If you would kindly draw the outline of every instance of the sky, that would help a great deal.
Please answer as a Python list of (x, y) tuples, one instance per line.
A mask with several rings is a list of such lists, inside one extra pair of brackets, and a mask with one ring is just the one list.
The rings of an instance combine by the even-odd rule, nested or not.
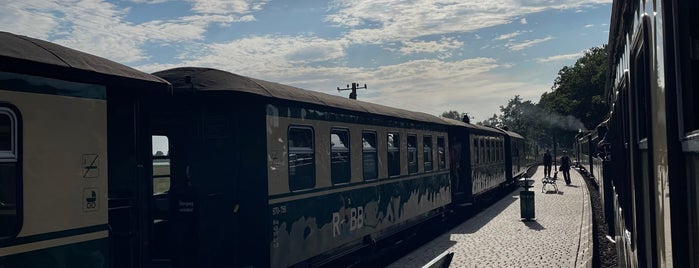
[(211, 67), (246, 76), (345, 97), (349, 95), (348, 91), (336, 91), (354, 82), (368, 87), (358, 91), (358, 99), (388, 106), (437, 115), (450, 110), (470, 113), (473, 122), (487, 120), (516, 95), (537, 103), (544, 92), (550, 91), (559, 70), (574, 63), (586, 50), (607, 43), (612, 0), (337, 0), (333, 1), (303, 0), (134, 0), (105, 1), (95, 0), (0, 0), (0, 30), (49, 41), (112, 60), (148, 73), (183, 66)]

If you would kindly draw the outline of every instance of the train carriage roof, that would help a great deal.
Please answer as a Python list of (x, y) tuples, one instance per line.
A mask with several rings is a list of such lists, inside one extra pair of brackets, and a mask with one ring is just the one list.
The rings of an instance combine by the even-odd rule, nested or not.
[(513, 138), (524, 139), (526, 139), (523, 136), (515, 132), (507, 130), (503, 130), (507, 135)]
[[(286, 85), (243, 76), (220, 70), (210, 68), (188, 67), (182, 67), (152, 73), (167, 80), (173, 85), (174, 90), (218, 91), (226, 91), (243, 92), (278, 99), (301, 102), (372, 114), (381, 115), (439, 124), (446, 124), (439, 118), (430, 114), (409, 111), (361, 101), (314, 91), (306, 90)], [(191, 84), (184, 81), (187, 76), (191, 77)]]
[(132, 88), (148, 88), (169, 90), (170, 86), (168, 82), (160, 78), (115, 62), (53, 43), (37, 39), (5, 32), (0, 32), (0, 71), (27, 74), (79, 82), (102, 84)]
[(449, 118), (441, 117), (440, 119), (444, 121), (447, 124), (455, 126), (459, 126), (482, 131), (488, 132), (492, 132), (500, 134), (506, 134), (506, 132), (498, 128), (493, 127), (474, 124), (466, 123), (462, 121)]

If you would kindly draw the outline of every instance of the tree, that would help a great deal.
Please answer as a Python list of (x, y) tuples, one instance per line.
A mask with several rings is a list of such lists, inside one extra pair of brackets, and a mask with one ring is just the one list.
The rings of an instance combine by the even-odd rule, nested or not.
[(448, 110), (450, 111), (443, 112), (441, 115), (442, 117), (449, 118), (457, 120), (462, 121), (464, 117), (468, 117), (468, 114), (466, 113), (461, 113), (455, 110)]
[(500, 120), (501, 125), (506, 126), (512, 131), (519, 133), (524, 134), (531, 128), (532, 124), (536, 121), (533, 115), (535, 105), (529, 100), (523, 102), (521, 97), (515, 94), (514, 98), (509, 100), (507, 106), (500, 106), (500, 110), (502, 113)]
[[(542, 95), (539, 104), (541, 108), (563, 115), (570, 115), (578, 119), (583, 124), (578, 128), (583, 129), (594, 129), (603, 119), (609, 110), (609, 106), (604, 103), (604, 89), (606, 81), (606, 66), (607, 60), (606, 45), (598, 47), (594, 47), (586, 51), (583, 57), (577, 60), (573, 66), (565, 66), (559, 71), (552, 87), (552, 92), (547, 92)], [(579, 129), (569, 129), (576, 132)]]
[(501, 124), (499, 118), (497, 114), (493, 114), (493, 116), (487, 119), (482, 121), (476, 122), (477, 125), (492, 126), (500, 126)]
[(602, 121), (609, 110), (609, 106), (604, 101), (604, 88), (606, 80), (606, 45), (604, 46), (591, 48), (572, 66), (564, 66), (558, 73), (550, 92), (543, 93), (538, 104), (528, 101), (524, 101), (518, 94), (508, 101), (507, 106), (500, 106), (501, 115), (495, 114), (490, 118), (476, 124), (505, 127), (526, 137), (536, 142), (542, 147), (553, 148), (553, 140), (565, 147), (570, 146), (579, 130), (593, 129)]
[(542, 139), (547, 145), (552, 139), (551, 135), (557, 137), (557, 143), (565, 145), (572, 144), (576, 133), (581, 130), (593, 129), (602, 121), (609, 110), (609, 106), (604, 101), (604, 89), (606, 81), (606, 65), (607, 67), (606, 45), (599, 47), (594, 47), (586, 51), (582, 58), (577, 60), (573, 66), (564, 66), (558, 73), (550, 92), (543, 93), (537, 107), (550, 114), (541, 118), (543, 125), (542, 129), (547, 129), (549, 138)]

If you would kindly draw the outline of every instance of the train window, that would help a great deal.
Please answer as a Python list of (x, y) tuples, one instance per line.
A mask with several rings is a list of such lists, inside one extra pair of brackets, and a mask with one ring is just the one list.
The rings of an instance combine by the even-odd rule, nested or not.
[(0, 108), (0, 159), (16, 159), (16, 139), (15, 121), (13, 113), (8, 109), (4, 108)]
[(334, 128), (331, 131), (331, 135), (330, 139), (331, 143), (331, 176), (333, 185), (337, 184), (348, 183), (350, 180), (351, 175), (350, 156), (350, 139), (349, 130)]
[(478, 139), (474, 138), (473, 141), (473, 146), (474, 150), (473, 155), (474, 160), (473, 161), (474, 164), (478, 164), (479, 162), (479, 146)]
[(486, 154), (485, 159), (487, 163), (491, 163), (492, 162), (491, 155), (492, 151), (491, 142), (490, 138), (485, 138), (485, 148), (486, 148), (485, 152)]
[(387, 151), (388, 159), (387, 164), (388, 162), (388, 176), (395, 176), (400, 175), (400, 137), (398, 133), (388, 133), (387, 136), (388, 146)]
[(315, 188), (315, 167), (314, 140), (313, 129), (309, 127), (301, 127), (291, 126), (288, 131), (288, 141), (289, 155), (288, 159), (289, 163), (289, 186), (292, 191)]
[(18, 201), (22, 199), (19, 193), (18, 186), (21, 180), (20, 176), (18, 149), (18, 123), (17, 118), (14, 112), (8, 108), (0, 107), (0, 237), (10, 237), (15, 235), (19, 229), (21, 215), (18, 206)]
[(494, 140), (493, 143), (494, 155), (493, 153), (494, 161), (499, 161), (500, 159), (499, 153), (500, 147), (500, 145), (499, 140)]
[(642, 43), (635, 56), (632, 62), (631, 74), (632, 80), (632, 86), (633, 90), (631, 92), (634, 102), (632, 107), (635, 108), (636, 138), (635, 136), (636, 142), (644, 141), (648, 136), (648, 128), (650, 119), (650, 115), (648, 107), (650, 107), (649, 98), (650, 86), (649, 88), (650, 80), (649, 75), (650, 71), (649, 62), (649, 57), (647, 49), (647, 45)]
[(152, 138), (152, 154), (153, 164), (152, 168), (153, 176), (153, 195), (164, 194), (170, 190), (170, 179), (171, 169), (169, 150), (169, 140), (167, 136), (154, 135)]
[(484, 142), (482, 138), (482, 137), (479, 136), (477, 140), (478, 140), (479, 154), (478, 156), (479, 160), (479, 164), (483, 164), (486, 162), (484, 158), (485, 152)]
[(408, 135), (407, 138), (408, 161), (408, 170), (409, 174), (413, 174), (418, 172), (417, 153), (417, 136), (415, 135)]
[(423, 136), (423, 146), (422, 148), (423, 152), (424, 170), (425, 172), (432, 171), (433, 169), (433, 156), (432, 147), (433, 149), (432, 141), (432, 137), (430, 136)]
[(444, 137), (439, 137), (437, 138), (438, 156), (438, 166), (439, 170), (447, 169), (446, 168), (446, 156), (445, 145), (445, 141)]
[(364, 131), (362, 135), (362, 144), (363, 142), (362, 156), (363, 176), (364, 180), (374, 180), (378, 178), (378, 167), (377, 144), (376, 133), (372, 131)]
[(499, 145), (499, 159), (500, 161), (504, 161), (504, 141), (502, 140), (500, 140)]
[(495, 140), (494, 143), (495, 155), (494, 153), (495, 161), (500, 161), (500, 142), (499, 140)]
[(682, 107), (681, 122), (683, 122), (683, 132), (685, 140), (684, 150), (692, 151), (696, 152), (696, 146), (690, 146), (690, 141), (696, 142), (696, 139), (699, 134), (699, 55), (699, 29), (695, 26), (699, 24), (699, 16), (696, 15), (699, 10), (699, 3), (696, 1), (678, 1), (678, 10), (684, 10), (679, 13), (677, 18), (679, 27), (678, 39), (682, 48), (682, 67), (678, 69), (682, 72), (682, 85), (678, 94), (681, 100), (678, 100)]
[(497, 153), (498, 148), (497, 145), (497, 140), (493, 140), (491, 141), (492, 149), (492, 158), (493, 162), (497, 161), (498, 160)]
[(497, 142), (497, 149), (496, 147), (497, 152), (496, 156), (498, 161), (502, 161), (503, 160), (502, 153), (502, 142), (503, 141), (499, 140)]

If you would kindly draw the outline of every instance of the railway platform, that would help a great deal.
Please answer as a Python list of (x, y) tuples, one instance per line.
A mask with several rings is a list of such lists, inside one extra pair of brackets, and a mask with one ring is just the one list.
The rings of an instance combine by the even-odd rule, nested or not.
[(585, 181), (576, 169), (571, 169), (571, 185), (567, 186), (560, 173), (557, 181), (558, 193), (548, 184), (545, 192), (542, 192), (543, 167), (539, 167), (532, 178), (536, 180), (530, 191), (534, 191), (535, 220), (521, 220), (520, 200), (519, 193), (524, 188), (519, 188), (465, 222), (417, 249), (388, 266), (392, 268), (403, 267), (443, 267), (433, 265), (439, 259), (453, 252), (450, 267), (591, 267), (593, 255), (593, 230), (592, 213), (588, 190)]

